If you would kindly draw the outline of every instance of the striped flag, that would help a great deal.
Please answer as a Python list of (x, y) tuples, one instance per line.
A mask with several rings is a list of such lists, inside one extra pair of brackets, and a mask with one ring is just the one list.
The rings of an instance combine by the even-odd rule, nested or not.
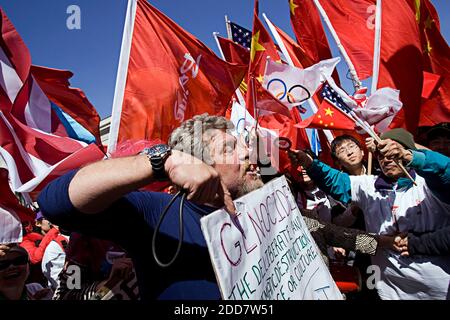
[(0, 244), (17, 243), (22, 242), (22, 222), (33, 222), (35, 215), (33, 211), (21, 205), (16, 197), (11, 190), (8, 181), (8, 172), (5, 168), (0, 168), (0, 195), (1, 193), (0, 202)]
[[(67, 129), (55, 111), (62, 110), (56, 104), (51, 102), (41, 88), (31, 72), (31, 60), (29, 52), (16, 30), (3, 11), (1, 11), (0, 72), (0, 132), (0, 154), (8, 168), (12, 189), (16, 192), (30, 192), (36, 189), (43, 181), (57, 172), (61, 174), (68, 170), (75, 168), (90, 161), (103, 158), (103, 153), (95, 144), (89, 147), (87, 143), (70, 138), (69, 122), (66, 122)], [(65, 116), (62, 111), (60, 116)]]

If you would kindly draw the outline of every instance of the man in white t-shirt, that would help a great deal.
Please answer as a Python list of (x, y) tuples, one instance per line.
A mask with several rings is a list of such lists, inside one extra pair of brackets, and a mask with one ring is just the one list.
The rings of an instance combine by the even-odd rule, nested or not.
[[(450, 158), (430, 150), (416, 150), (412, 135), (403, 129), (392, 129), (381, 136), (384, 140), (375, 147), (372, 140), (368, 139), (368, 148), (372, 149), (376, 154), (383, 173), (378, 176), (352, 176), (334, 169), (300, 151), (294, 151), (290, 153), (292, 159), (307, 168), (307, 172), (322, 189), (343, 203), (355, 202), (364, 212), (367, 232), (383, 235), (393, 235), (407, 233), (419, 234), (434, 231), (450, 225), (450, 199), (447, 194), (450, 187)], [(445, 299), (449, 296), (450, 270), (450, 256), (430, 256), (420, 255), (409, 257), (401, 256), (399, 252), (381, 249), (372, 258), (372, 263), (380, 267), (380, 279), (377, 283), (378, 293), (382, 299)], [(413, 183), (395, 162), (400, 160), (408, 169), (415, 182)]]

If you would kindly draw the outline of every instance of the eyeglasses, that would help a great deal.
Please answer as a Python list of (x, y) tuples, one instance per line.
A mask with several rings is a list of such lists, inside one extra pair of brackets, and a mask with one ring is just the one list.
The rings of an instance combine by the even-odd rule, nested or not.
[(22, 255), (10, 260), (8, 260), (0, 261), (0, 271), (6, 269), (11, 265), (20, 266), (18, 265), (23, 265), (28, 263), (28, 257), (24, 255)]
[(346, 151), (350, 152), (355, 151), (359, 148), (357, 144), (353, 143), (343, 146), (336, 150), (336, 155), (340, 155), (344, 153)]

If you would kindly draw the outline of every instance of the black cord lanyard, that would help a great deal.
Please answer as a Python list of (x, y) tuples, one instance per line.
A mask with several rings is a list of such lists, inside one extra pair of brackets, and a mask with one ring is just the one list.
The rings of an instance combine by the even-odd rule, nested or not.
[[(184, 230), (183, 225), (183, 210), (184, 202), (186, 197), (186, 193), (180, 190), (170, 201), (165, 208), (162, 213), (157, 224), (153, 234), (152, 241), (152, 253), (155, 260), (158, 265), (163, 268), (168, 267), (173, 264), (180, 252), (183, 241)], [(176, 251), (172, 259), (167, 263), (161, 262), (157, 256), (156, 251), (156, 238), (161, 225), (169, 209), (176, 199), (176, 198), (181, 195), (181, 199), (179, 209), (179, 240)]]

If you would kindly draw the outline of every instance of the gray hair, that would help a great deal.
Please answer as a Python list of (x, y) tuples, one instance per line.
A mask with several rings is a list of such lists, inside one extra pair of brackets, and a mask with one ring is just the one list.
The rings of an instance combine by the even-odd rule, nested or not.
[(210, 156), (209, 141), (205, 138), (209, 136), (209, 130), (213, 129), (224, 130), (230, 130), (234, 128), (234, 126), (232, 122), (221, 116), (215, 116), (205, 113), (203, 114), (194, 116), (193, 118), (185, 121), (171, 133), (168, 144), (173, 149), (188, 153), (208, 164), (214, 164)]

